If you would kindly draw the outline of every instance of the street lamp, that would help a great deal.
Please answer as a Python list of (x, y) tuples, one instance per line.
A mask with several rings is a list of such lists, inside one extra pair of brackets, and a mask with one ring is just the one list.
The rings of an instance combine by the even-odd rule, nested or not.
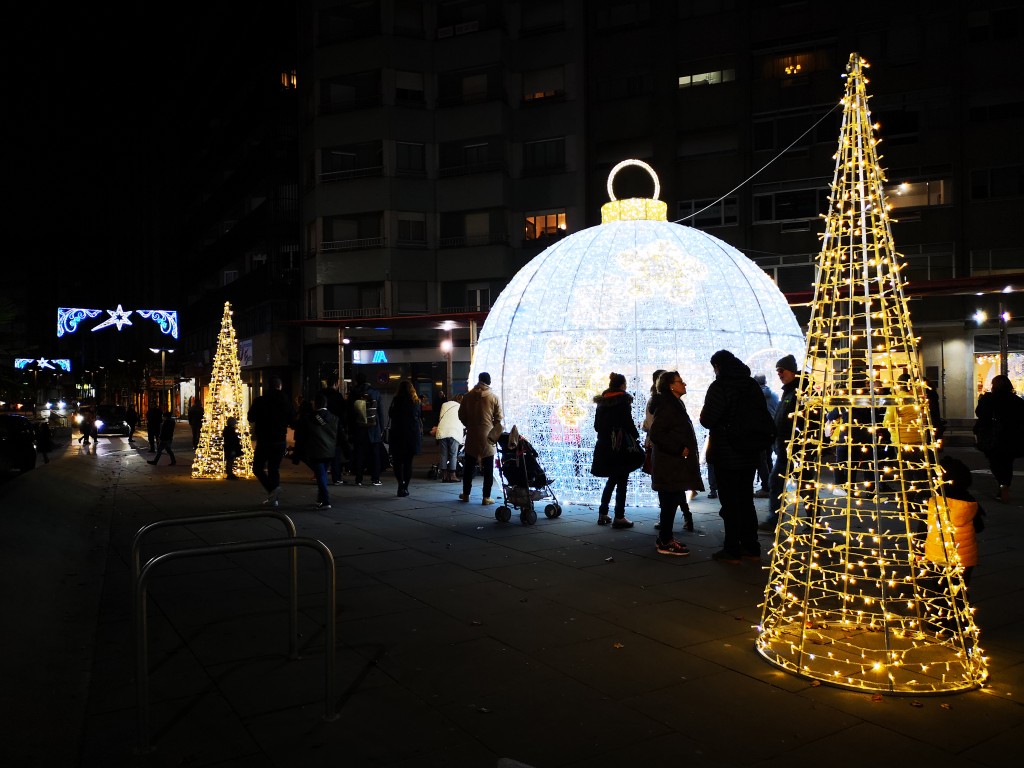
[(166, 385), (165, 364), (165, 357), (166, 353), (173, 353), (175, 349), (165, 348), (150, 348), (151, 352), (160, 354), (161, 358), (161, 409), (163, 406), (163, 396), (166, 390), (168, 392), (167, 403), (167, 411), (170, 412), (170, 400), (169, 389), (165, 390)]
[(452, 392), (452, 369), (453, 363), (452, 358), (453, 348), (453, 344), (451, 336), (451, 332), (449, 329), (447, 339), (442, 340), (440, 347), (442, 352), (445, 356), (446, 360), (446, 388), (445, 392), (446, 398), (451, 398)]

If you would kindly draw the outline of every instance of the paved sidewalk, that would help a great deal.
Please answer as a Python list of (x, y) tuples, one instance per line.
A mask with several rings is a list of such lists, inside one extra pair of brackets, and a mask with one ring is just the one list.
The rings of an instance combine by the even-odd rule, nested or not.
[[(176, 467), (146, 465), (149, 454), (105, 437), (94, 452), (72, 443), (56, 461), (0, 484), (3, 589), (7, 617), (3, 660), (4, 766), (354, 766), (483, 768), (520, 763), (541, 768), (617, 766), (863, 764), (1002, 765), (1024, 738), (1023, 478), (1018, 478), (1009, 506), (990, 499), (991, 477), (978, 473), (976, 488), (989, 515), (971, 591), (992, 676), (982, 691), (939, 697), (883, 697), (820, 686), (777, 670), (752, 650), (766, 576), (755, 561), (733, 565), (708, 560), (722, 540), (717, 502), (700, 495), (692, 504), (698, 532), (677, 534), (693, 551), (689, 558), (671, 558), (654, 553), (656, 510), (631, 510), (636, 527), (625, 532), (595, 525), (597, 510), (574, 506), (531, 527), (494, 521), (494, 506), (481, 506), (478, 478), (472, 504), (458, 502), (459, 485), (425, 479), (432, 455), (419, 456), (409, 498), (399, 498), (390, 475), (381, 487), (333, 487), (331, 511), (314, 511), (315, 489), (307, 469), (285, 463), (281, 510), (297, 524), (298, 535), (323, 541), (334, 554), (337, 576), (336, 721), (325, 722), (325, 595), (322, 563), (310, 550), (299, 554), (299, 660), (287, 658), (288, 558), (285, 550), (194, 558), (171, 562), (153, 575), (148, 606), (152, 754), (139, 755), (129, 547), (135, 531), (155, 520), (262, 508), (258, 483), (190, 479), (191, 451), (180, 451)], [(158, 529), (143, 548), (143, 561), (162, 552), (231, 541), (282, 537), (280, 522), (260, 519)], [(984, 458), (969, 449), (950, 450), (980, 470)]]

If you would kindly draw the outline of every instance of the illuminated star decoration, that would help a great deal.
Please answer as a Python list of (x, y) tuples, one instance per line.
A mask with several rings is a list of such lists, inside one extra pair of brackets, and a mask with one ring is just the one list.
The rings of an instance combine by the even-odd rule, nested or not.
[(628, 282), (628, 292), (634, 297), (645, 297), (655, 294), (663, 296), (675, 304), (686, 305), (694, 302), (708, 272), (706, 265), (699, 260), (687, 254), (675, 244), (665, 239), (660, 239), (622, 252), (619, 256), (619, 264), (631, 273)]
[(37, 359), (29, 358), (15, 358), (14, 368), (18, 369), (26, 369), (30, 364), (35, 364), (36, 369), (48, 369), (55, 370), (57, 366), (62, 370), (68, 372), (71, 370), (71, 363), (70, 359), (51, 359), (41, 358)]
[(132, 314), (132, 310), (125, 311), (119, 303), (116, 310), (106, 310), (110, 316), (109, 319), (90, 329), (94, 332), (110, 325), (116, 325), (119, 332), (124, 325), (133, 325), (128, 317)]
[(149, 309), (126, 310), (119, 303), (116, 310), (105, 310), (78, 308), (58, 308), (58, 318), (57, 333), (58, 337), (75, 332), (79, 324), (87, 318), (94, 318), (106, 311), (111, 317), (92, 328), (93, 332), (107, 327), (114, 326), (120, 331), (126, 325), (133, 325), (129, 318), (133, 312), (146, 319), (151, 319), (159, 325), (162, 334), (171, 336), (175, 339), (179, 338), (177, 311)]
[(54, 366), (49, 359), (41, 358), (36, 361), (38, 369), (54, 369)]

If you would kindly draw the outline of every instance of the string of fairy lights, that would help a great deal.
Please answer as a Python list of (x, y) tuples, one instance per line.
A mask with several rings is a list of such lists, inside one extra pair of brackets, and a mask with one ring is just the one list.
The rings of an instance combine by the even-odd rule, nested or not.
[(199, 443), (192, 466), (192, 477), (222, 479), (226, 477), (223, 431), (230, 416), (235, 418), (242, 445), (242, 455), (234, 460), (234, 473), (240, 477), (251, 477), (253, 451), (244, 404), (244, 391), (230, 304), (226, 301), (211, 374), (209, 394), (204, 405), (204, 416)]
[[(977, 687), (988, 675), (954, 542), (927, 404), (927, 392), (904, 292), (903, 263), (895, 248), (883, 186), (885, 180), (868, 105), (866, 62), (854, 52), (847, 69), (842, 125), (808, 332), (806, 353), (788, 455), (786, 481), (756, 648), (767, 660), (790, 672), (843, 687), (894, 693), (946, 692)], [(944, 557), (931, 559), (925, 555), (930, 509), (939, 511), (935, 516)], [(879, 439), (887, 431), (890, 445)]]

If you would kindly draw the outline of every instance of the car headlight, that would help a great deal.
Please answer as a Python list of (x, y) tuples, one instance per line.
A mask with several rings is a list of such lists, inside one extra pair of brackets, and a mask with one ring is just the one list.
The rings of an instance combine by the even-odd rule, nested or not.
[(83, 418), (81, 414), (76, 414), (75, 419), (75, 423), (77, 424), (81, 424), (83, 420)]
[(95, 423), (96, 429), (102, 429), (105, 423), (101, 420), (97, 419)]

